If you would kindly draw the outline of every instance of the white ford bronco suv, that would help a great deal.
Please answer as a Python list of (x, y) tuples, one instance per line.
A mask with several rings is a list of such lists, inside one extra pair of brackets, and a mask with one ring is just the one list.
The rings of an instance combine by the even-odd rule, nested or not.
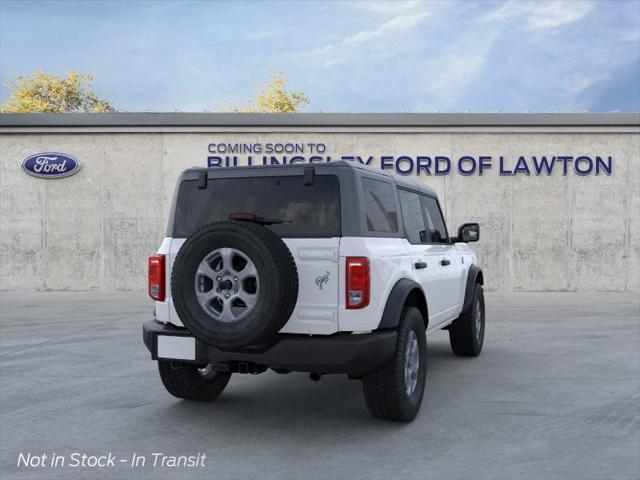
[(155, 302), (155, 318), (143, 325), (143, 339), (158, 367), (163, 384), (173, 396), (190, 400), (213, 400), (223, 391), (233, 373), (261, 373), (269, 369), (282, 374), (294, 371), (308, 372), (315, 381), (325, 374), (341, 373), (362, 381), (366, 404), (372, 416), (395, 421), (412, 421), (421, 405), (427, 375), (426, 335), (440, 329), (448, 329), (452, 349), (458, 355), (477, 356), (483, 346), (485, 315), (482, 272), (468, 243), (479, 239), (479, 224), (462, 224), (455, 238), (449, 236), (435, 192), (420, 183), (353, 162), (339, 161), (330, 163), (220, 169), (195, 168), (184, 171), (177, 182), (166, 236), (156, 256), (149, 257), (149, 294)]

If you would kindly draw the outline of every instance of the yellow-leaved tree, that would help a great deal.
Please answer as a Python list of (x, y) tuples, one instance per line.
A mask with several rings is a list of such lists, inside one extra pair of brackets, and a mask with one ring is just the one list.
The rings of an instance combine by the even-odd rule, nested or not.
[(36, 112), (58, 113), (67, 112), (114, 112), (115, 110), (107, 101), (97, 98), (92, 87), (93, 75), (70, 72), (65, 78), (49, 74), (37, 69), (31, 76), (20, 76), (15, 80), (5, 82), (5, 86), (10, 89), (10, 97), (0, 111), (17, 113)]
[(235, 107), (234, 112), (253, 113), (289, 113), (301, 111), (305, 106), (309, 104), (309, 100), (302, 91), (287, 91), (285, 88), (286, 80), (281, 73), (272, 74), (272, 79), (257, 96), (254, 100), (249, 100), (246, 106), (242, 107)]

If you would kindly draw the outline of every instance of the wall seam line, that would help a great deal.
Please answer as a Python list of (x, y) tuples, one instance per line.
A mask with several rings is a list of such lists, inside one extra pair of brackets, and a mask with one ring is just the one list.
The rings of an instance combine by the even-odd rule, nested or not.
[(630, 277), (630, 266), (631, 250), (630, 246), (631, 238), (631, 221), (630, 198), (631, 193), (630, 186), (630, 171), (629, 173), (630, 166), (628, 160), (625, 165), (626, 182), (625, 187), (625, 192), (623, 200), (624, 204), (625, 220), (624, 242), (623, 246), (625, 270), (625, 282), (624, 291), (629, 291)]

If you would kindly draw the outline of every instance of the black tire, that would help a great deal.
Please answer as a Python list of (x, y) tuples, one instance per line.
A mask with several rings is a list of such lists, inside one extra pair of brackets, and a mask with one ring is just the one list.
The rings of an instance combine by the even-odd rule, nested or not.
[(199, 401), (211, 401), (217, 398), (225, 388), (229, 381), (231, 373), (214, 372), (208, 366), (201, 372), (196, 365), (169, 361), (159, 360), (158, 365), (160, 376), (163, 384), (168, 392), (175, 397), (188, 400)]
[[(468, 311), (460, 315), (449, 327), (449, 336), (451, 348), (455, 354), (463, 356), (478, 356), (482, 350), (485, 328), (485, 305), (482, 285), (476, 283), (474, 289), (471, 306)], [(476, 316), (479, 310), (480, 316), (479, 330), (476, 325)]]
[[(427, 358), (426, 351), (427, 347), (424, 323), (422, 315), (416, 307), (405, 307), (402, 311), (398, 331), (396, 350), (392, 359), (382, 367), (372, 373), (364, 375), (362, 379), (365, 399), (368, 410), (374, 417), (392, 421), (409, 422), (413, 420), (419, 411), (422, 402), (426, 380)], [(407, 353), (407, 345), (412, 331), (417, 337), (419, 361), (416, 386), (412, 393), (408, 393), (405, 380), (405, 365)]]
[[(172, 296), (177, 313), (184, 324), (195, 337), (208, 344), (224, 349), (234, 349), (263, 342), (282, 328), (293, 312), (298, 297), (298, 275), (295, 262), (288, 248), (278, 236), (266, 228), (256, 224), (244, 222), (225, 221), (213, 223), (202, 227), (191, 235), (182, 246), (174, 262), (171, 279)], [(251, 311), (241, 319), (231, 322), (218, 321), (207, 313), (198, 302), (194, 285), (196, 272), (201, 261), (213, 251), (222, 248), (234, 248), (246, 254), (254, 264), (260, 279), (260, 288), (256, 302)]]

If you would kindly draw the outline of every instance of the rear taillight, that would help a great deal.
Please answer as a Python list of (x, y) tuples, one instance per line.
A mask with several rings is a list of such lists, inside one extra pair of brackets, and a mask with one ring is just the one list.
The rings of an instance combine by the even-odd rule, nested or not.
[(165, 300), (165, 255), (149, 256), (148, 267), (148, 292), (150, 297), (155, 300), (161, 302)]
[(369, 303), (370, 295), (370, 285), (369, 262), (367, 257), (346, 257), (346, 309), (357, 309), (366, 307)]

